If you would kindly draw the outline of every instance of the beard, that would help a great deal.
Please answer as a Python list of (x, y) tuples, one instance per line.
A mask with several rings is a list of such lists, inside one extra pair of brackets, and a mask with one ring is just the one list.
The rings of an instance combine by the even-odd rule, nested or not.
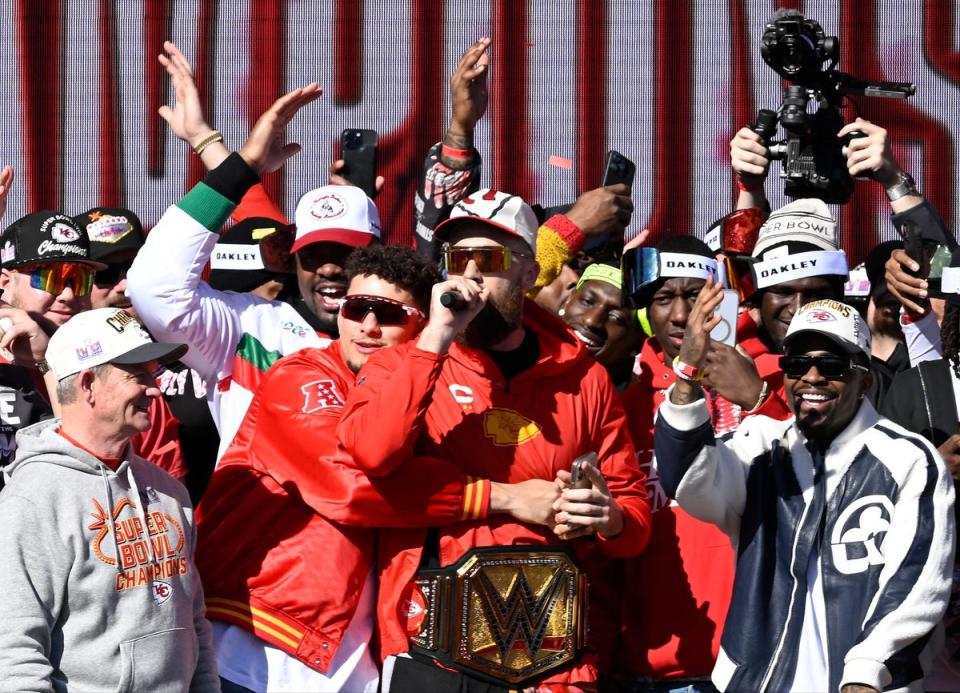
[(523, 293), (517, 289), (504, 298), (491, 296), (484, 308), (473, 318), (462, 335), (460, 340), (468, 346), (480, 349), (488, 349), (503, 341), (521, 325), (522, 317)]

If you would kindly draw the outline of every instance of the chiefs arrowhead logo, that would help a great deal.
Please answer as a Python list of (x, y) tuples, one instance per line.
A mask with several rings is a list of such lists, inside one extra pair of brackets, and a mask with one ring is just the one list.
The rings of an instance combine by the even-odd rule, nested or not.
[(537, 423), (514, 411), (506, 409), (492, 408), (485, 412), (483, 423), (485, 435), (493, 440), (494, 445), (501, 446), (519, 446), (535, 438), (542, 431)]

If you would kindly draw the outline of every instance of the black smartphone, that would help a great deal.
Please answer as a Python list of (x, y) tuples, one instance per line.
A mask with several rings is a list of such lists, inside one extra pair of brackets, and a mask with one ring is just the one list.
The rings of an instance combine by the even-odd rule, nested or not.
[(636, 165), (632, 161), (615, 150), (608, 151), (601, 186), (603, 187), (622, 183), (632, 188), (636, 170)]
[[(603, 175), (601, 181), (601, 187), (623, 183), (628, 187), (632, 187), (637, 166), (632, 161), (615, 150), (610, 150), (607, 154)], [(583, 249), (596, 252), (588, 253), (599, 261), (618, 260), (622, 251), (622, 239), (615, 247), (611, 246), (610, 235), (606, 234), (588, 240)]]
[(376, 194), (375, 182), (376, 178), (376, 154), (378, 137), (376, 131), (367, 129), (344, 129), (341, 134), (341, 158), (346, 162), (341, 175), (354, 185), (362, 189), (368, 197), (374, 198)]
[(596, 466), (598, 458), (597, 453), (593, 452), (589, 452), (577, 457), (573, 462), (571, 466), (571, 486), (576, 487), (582, 487), (581, 481), (585, 482), (590, 486), (582, 472), (582, 468), (585, 463), (589, 463)]

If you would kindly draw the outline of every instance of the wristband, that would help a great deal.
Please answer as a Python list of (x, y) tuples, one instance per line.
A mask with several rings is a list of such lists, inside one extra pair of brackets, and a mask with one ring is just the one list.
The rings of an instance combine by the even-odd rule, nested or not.
[(199, 156), (208, 146), (217, 142), (223, 142), (223, 136), (219, 131), (215, 130), (209, 135), (200, 142), (200, 143), (193, 147), (194, 151)]
[(764, 379), (760, 394), (756, 403), (753, 408), (747, 411), (743, 412), (746, 416), (754, 413), (764, 404), (770, 393), (769, 384)]
[(471, 159), (473, 154), (472, 150), (455, 148), (441, 143), (441, 156), (444, 156), (455, 159)]
[(759, 185), (755, 185), (749, 188), (738, 176), (735, 176), (735, 179), (738, 189), (743, 192), (748, 192), (752, 193), (762, 186), (762, 181)]
[(678, 378), (691, 382), (699, 382), (703, 376), (705, 371), (694, 366), (685, 363), (680, 360), (679, 355), (673, 359), (673, 369)]
[(39, 374), (44, 375), (51, 370), (46, 360), (41, 359), (33, 364), (33, 367)]

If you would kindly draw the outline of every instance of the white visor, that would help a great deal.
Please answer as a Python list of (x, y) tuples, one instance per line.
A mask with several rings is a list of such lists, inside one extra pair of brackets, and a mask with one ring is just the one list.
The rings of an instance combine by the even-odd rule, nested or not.
[(844, 251), (815, 251), (786, 255), (778, 259), (766, 260), (754, 263), (753, 268), (756, 289), (763, 289), (778, 284), (809, 277), (828, 275), (847, 277), (849, 271), (847, 259)]
[(706, 279), (711, 276), (716, 280), (718, 276), (717, 264), (715, 260), (696, 255), (665, 252), (667, 253), (659, 253), (660, 267), (660, 278), (672, 278), (677, 277)]

